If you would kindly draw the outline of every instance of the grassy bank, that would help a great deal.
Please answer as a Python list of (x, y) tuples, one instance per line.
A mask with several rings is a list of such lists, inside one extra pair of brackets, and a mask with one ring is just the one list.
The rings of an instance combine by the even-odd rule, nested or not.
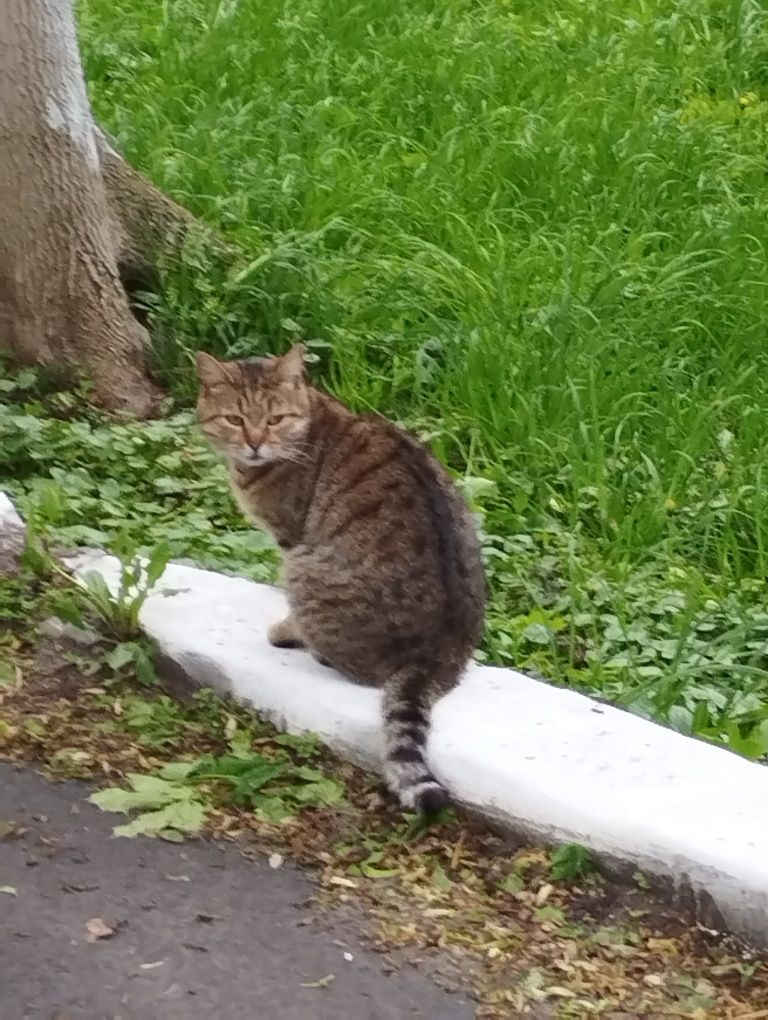
[[(81, 34), (90, 89), (99, 118), (132, 161), (168, 192), (245, 248), (249, 261), (238, 275), (222, 283), (192, 270), (171, 280), (156, 316), (159, 365), (182, 406), (192, 392), (187, 353), (200, 346), (238, 353), (277, 349), (299, 334), (309, 339), (321, 378), (353, 406), (377, 408), (419, 429), (464, 480), (483, 518), (493, 595), (485, 653), (495, 660), (533, 667), (758, 756), (768, 751), (768, 516), (766, 512), (768, 349), (765, 340), (768, 227), (768, 20), (757, 3), (708, 1), (586, 4), (565, 0), (534, 9), (517, 1), (383, 3), (175, 0), (152, 6), (129, 0), (81, 0)], [(65, 498), (58, 525), (105, 529), (126, 517), (143, 539), (172, 535), (177, 552), (264, 573), (256, 537), (247, 549), (226, 547), (235, 520), (205, 452), (188, 447), (184, 421), (140, 433), (97, 425), (71, 439), (72, 423), (43, 424), (59, 437), (45, 456), (32, 443), (17, 471), (21, 490), (58, 463), (66, 497), (73, 446), (82, 445), (79, 501)], [(136, 470), (109, 447), (117, 434), (138, 449)], [(102, 481), (89, 481), (94, 443), (104, 444)], [(140, 452), (155, 442), (171, 460), (160, 469)]]

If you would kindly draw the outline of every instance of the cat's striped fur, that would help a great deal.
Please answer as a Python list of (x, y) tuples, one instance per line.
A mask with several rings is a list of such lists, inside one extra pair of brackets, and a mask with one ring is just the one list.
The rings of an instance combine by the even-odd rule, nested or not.
[(221, 363), (204, 353), (197, 356), (201, 387), (197, 413), (204, 432), (229, 460), (234, 494), (244, 512), (272, 533), (285, 554), (283, 578), (291, 615), (270, 631), (271, 642), (282, 647), (306, 647), (319, 659), (356, 681), (383, 688), (386, 781), (405, 807), (432, 812), (447, 802), (447, 794), (426, 765), (425, 748), (432, 704), (458, 682), (481, 632), (484, 611), (485, 585), (477, 537), (470, 512), (446, 471), (418, 441), (383, 418), (357, 415), (306, 382), (300, 346), (283, 357)]

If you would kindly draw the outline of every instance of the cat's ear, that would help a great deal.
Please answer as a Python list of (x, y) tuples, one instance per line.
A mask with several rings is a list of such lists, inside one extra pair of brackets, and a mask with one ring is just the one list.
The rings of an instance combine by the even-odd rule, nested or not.
[(226, 366), (207, 353), (200, 351), (196, 357), (196, 365), (198, 377), (204, 386), (210, 388), (218, 385), (227, 384), (231, 384), (233, 380)]
[(280, 378), (286, 381), (302, 381), (305, 377), (304, 358), (305, 352), (305, 348), (303, 344), (297, 343), (284, 355), (278, 359), (276, 366), (276, 372)]

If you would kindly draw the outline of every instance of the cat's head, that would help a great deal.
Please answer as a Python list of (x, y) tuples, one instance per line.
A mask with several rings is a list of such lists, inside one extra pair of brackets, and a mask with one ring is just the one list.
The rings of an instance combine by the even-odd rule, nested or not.
[(206, 436), (229, 460), (248, 467), (278, 461), (298, 461), (304, 458), (306, 436), (310, 422), (310, 392), (306, 380), (303, 361), (304, 347), (296, 345), (282, 357), (263, 358), (241, 361), (221, 362), (201, 351), (197, 356), (197, 369), (200, 385), (197, 407), (198, 420)]

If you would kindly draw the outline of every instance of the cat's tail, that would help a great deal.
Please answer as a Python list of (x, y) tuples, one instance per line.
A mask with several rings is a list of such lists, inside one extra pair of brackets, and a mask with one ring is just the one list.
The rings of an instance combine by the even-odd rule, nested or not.
[(421, 670), (414, 667), (397, 673), (385, 686), (383, 698), (385, 753), (384, 773), (388, 785), (403, 807), (428, 815), (434, 814), (451, 803), (449, 794), (433, 775), (427, 765), (425, 753), (430, 721), (430, 700), (428, 694), (431, 677), (423, 675)]

